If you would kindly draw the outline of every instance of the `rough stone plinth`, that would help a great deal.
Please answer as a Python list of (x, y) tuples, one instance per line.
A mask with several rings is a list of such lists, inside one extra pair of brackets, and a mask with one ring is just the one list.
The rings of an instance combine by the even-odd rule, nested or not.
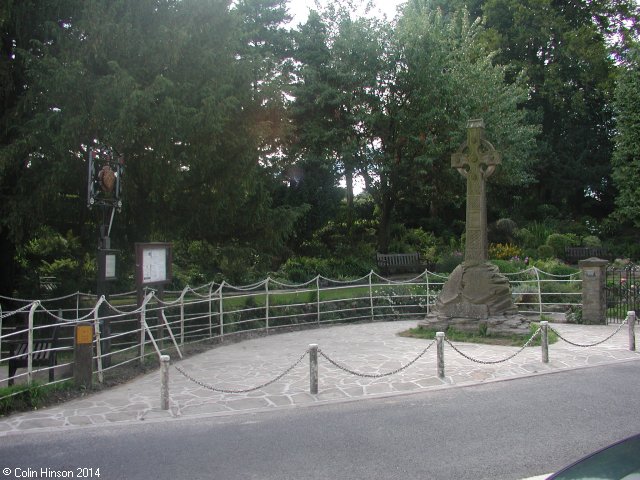
[(469, 264), (465, 262), (455, 269), (450, 276), (436, 302), (436, 309), (441, 316), (462, 317), (478, 319), (484, 319), (497, 315), (518, 313), (513, 303), (508, 280), (501, 274), (496, 266), (488, 262)]

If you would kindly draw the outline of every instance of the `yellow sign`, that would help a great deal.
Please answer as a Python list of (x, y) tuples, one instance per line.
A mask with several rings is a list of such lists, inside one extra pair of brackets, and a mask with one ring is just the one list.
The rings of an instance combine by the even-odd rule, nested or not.
[(76, 328), (76, 344), (91, 344), (93, 340), (93, 327), (90, 325), (77, 325)]

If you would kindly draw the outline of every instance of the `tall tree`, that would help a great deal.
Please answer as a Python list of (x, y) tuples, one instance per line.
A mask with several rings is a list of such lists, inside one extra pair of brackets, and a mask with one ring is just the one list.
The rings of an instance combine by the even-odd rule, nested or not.
[[(379, 179), (373, 185), (374, 195), (378, 200), (380, 212), (379, 248), (384, 251), (388, 247), (390, 229), (394, 212), (402, 205), (416, 218), (442, 215), (443, 211), (462, 205), (463, 195), (457, 177), (450, 167), (450, 155), (463, 139), (467, 119), (484, 116), (490, 137), (502, 149), (505, 163), (495, 182), (503, 186), (525, 185), (531, 181), (530, 169), (534, 160), (533, 140), (537, 130), (518, 105), (527, 99), (527, 88), (523, 76), (511, 84), (505, 83), (505, 67), (492, 64), (492, 56), (478, 40), (482, 30), (478, 22), (471, 22), (466, 12), (460, 12), (448, 19), (438, 11), (434, 11), (420, 0), (407, 4), (399, 21), (392, 46), (393, 73), (378, 96), (384, 100), (374, 123), (376, 134), (370, 147), (375, 161), (373, 170)], [(411, 221), (411, 215), (402, 220)]]
[[(70, 19), (56, 24), (53, 41), (40, 43), (41, 53), (27, 52), (26, 90), (17, 107), (23, 116), (17, 126), (15, 138), (0, 151), (4, 163), (24, 165), (16, 180), (16, 191), (30, 194), (13, 195), (16, 216), (28, 218), (33, 224), (50, 222), (46, 211), (65, 210), (64, 199), (72, 202), (76, 212), (85, 212), (83, 193), (86, 189), (86, 153), (97, 142), (106, 143), (126, 157), (124, 209), (115, 229), (123, 243), (153, 239), (201, 239), (217, 245), (245, 245), (257, 251), (277, 250), (291, 230), (297, 215), (294, 208), (274, 208), (270, 194), (273, 179), (259, 164), (260, 137), (252, 130), (251, 114), (260, 106), (252, 92), (252, 78), (236, 57), (240, 40), (234, 19), (225, 0), (156, 0), (124, 1), (86, 0)], [(83, 229), (83, 225), (76, 216), (74, 229)]]
[[(41, 59), (46, 51), (58, 48), (53, 42), (58, 32), (76, 16), (81, 2), (70, 0), (56, 2), (20, 1), (10, 0), (0, 3), (0, 233), (0, 293), (10, 294), (15, 282), (16, 273), (14, 259), (17, 246), (23, 243), (44, 218), (63, 232), (74, 222), (82, 219), (80, 212), (55, 187), (58, 181), (70, 182), (64, 178), (64, 172), (51, 170), (25, 183), (24, 177), (30, 170), (36, 157), (43, 153), (27, 149), (24, 144), (28, 141), (22, 137), (21, 126), (31, 117), (32, 111), (21, 104), (22, 100), (29, 91), (28, 72), (32, 58)], [(53, 197), (57, 202), (47, 205)]]
[(295, 155), (310, 154), (323, 159), (333, 167), (336, 174), (346, 180), (348, 223), (353, 221), (354, 179), (365, 163), (365, 148), (367, 141), (366, 123), (371, 111), (370, 103), (376, 94), (376, 82), (381, 71), (382, 45), (374, 22), (364, 18), (353, 20), (343, 5), (336, 9), (330, 9), (322, 15), (312, 11), (307, 22), (301, 29), (298, 42), (298, 58), (300, 62), (299, 80), (293, 92), (295, 99), (292, 109), (295, 133), (292, 151)]
[(616, 197), (617, 212), (621, 218), (632, 222), (636, 227), (640, 226), (640, 213), (638, 209), (640, 202), (640, 50), (636, 49), (630, 57), (630, 62), (622, 69), (617, 81), (615, 101), (616, 123), (617, 134), (615, 138), (615, 149), (612, 161), (613, 169), (613, 178), (620, 194)]
[(247, 70), (251, 85), (254, 109), (249, 115), (253, 130), (258, 138), (261, 154), (265, 163), (273, 163), (281, 160), (283, 143), (287, 134), (286, 103), (286, 96), (290, 89), (293, 65), (292, 57), (292, 32), (284, 26), (291, 21), (291, 17), (287, 12), (287, 0), (241, 0), (235, 3), (231, 12), (238, 26), (237, 34), (239, 42), (238, 49), (239, 67)]

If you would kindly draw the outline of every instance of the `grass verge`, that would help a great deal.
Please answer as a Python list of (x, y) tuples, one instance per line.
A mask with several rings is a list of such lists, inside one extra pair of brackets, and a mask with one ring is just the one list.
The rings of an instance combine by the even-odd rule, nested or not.
[[(539, 324), (535, 323), (531, 323), (530, 328), (530, 333), (525, 335), (515, 335), (503, 336), (484, 334), (480, 332), (463, 332), (449, 327), (445, 332), (446, 336), (450, 341), (455, 342), (473, 343), (520, 347), (524, 345), (538, 328)], [(405, 337), (428, 339), (435, 339), (436, 335), (436, 330), (417, 327), (400, 333), (399, 335)], [(557, 335), (550, 329), (548, 331), (548, 338), (549, 344), (556, 343), (558, 339)], [(540, 335), (539, 334), (529, 346), (540, 346)]]

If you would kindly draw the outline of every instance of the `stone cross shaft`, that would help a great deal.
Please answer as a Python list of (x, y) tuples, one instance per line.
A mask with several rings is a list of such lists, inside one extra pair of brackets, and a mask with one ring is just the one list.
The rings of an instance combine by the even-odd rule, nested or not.
[(501, 161), (500, 155), (491, 144), (484, 137), (484, 122), (481, 118), (468, 121), (467, 128), (467, 139), (451, 157), (451, 165), (459, 171), (467, 180), (466, 233), (464, 262), (469, 265), (488, 261), (488, 248), (486, 202), (486, 195), (485, 191), (486, 179), (492, 175), (496, 167)]

